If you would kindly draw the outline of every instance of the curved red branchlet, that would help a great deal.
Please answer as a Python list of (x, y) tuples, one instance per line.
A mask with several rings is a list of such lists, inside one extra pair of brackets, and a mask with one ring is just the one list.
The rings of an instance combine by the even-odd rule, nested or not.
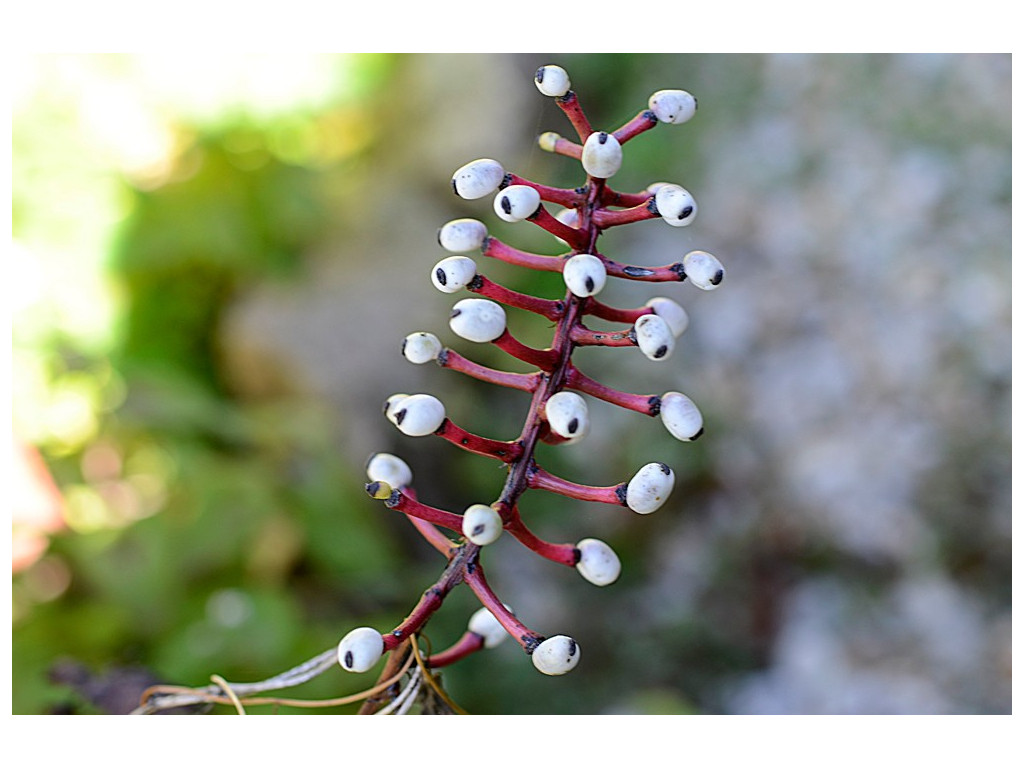
[[(659, 325), (661, 334), (681, 334), (688, 322), (685, 311), (669, 298), (651, 299), (655, 307), (619, 308), (595, 298), (608, 277), (651, 283), (680, 283), (688, 277), (683, 263), (696, 265), (693, 280), (702, 291), (716, 288), (724, 272), (713, 256), (699, 252), (660, 267), (618, 262), (599, 252), (596, 242), (604, 229), (661, 218), (656, 201), (657, 184), (638, 194), (615, 191), (606, 179), (588, 175), (580, 188), (566, 189), (540, 184), (508, 171), (495, 160), (478, 160), (459, 169), (452, 184), (470, 200), (496, 193), (503, 208), (514, 191), (517, 200), (541, 200), (532, 214), (505, 218), (508, 222), (527, 221), (544, 229), (570, 248), (556, 257), (520, 250), (492, 236), (480, 221), (463, 219), (446, 224), (446, 241), (456, 252), (478, 248), (484, 256), (528, 270), (563, 273), (567, 289), (562, 297), (541, 297), (512, 290), (484, 276), (467, 272), (465, 289), (500, 305), (540, 316), (553, 325), (551, 346), (542, 350), (522, 344), (506, 328), (497, 336), (479, 337), (536, 370), (526, 373), (503, 371), (481, 365), (446, 347), (436, 357), (437, 364), (481, 381), (532, 394), (521, 432), (515, 439), (497, 440), (470, 433), (447, 417), (433, 434), (468, 452), (495, 459), (506, 467), (506, 481), (493, 504), (475, 503), (471, 509), (488, 514), (496, 526), (540, 557), (576, 569), (595, 585), (609, 584), (618, 576), (619, 562), (605, 543), (586, 538), (577, 545), (547, 542), (531, 531), (520, 512), (520, 501), (527, 490), (547, 491), (575, 500), (623, 506), (645, 515), (663, 503), (675, 481), (671, 468), (658, 462), (649, 463), (629, 481), (602, 487), (579, 484), (552, 474), (537, 465), (534, 454), (538, 443), (562, 444), (584, 439), (589, 419), (581, 394), (651, 417), (661, 417), (670, 433), (682, 440), (690, 439), (703, 420), (695, 405), (681, 393), (671, 391), (664, 396), (628, 393), (607, 386), (579, 371), (571, 360), (575, 349), (582, 346), (638, 346), (637, 326)], [(404, 515), (448, 562), (437, 582), (426, 590), (406, 619), (384, 638), (385, 651), (396, 649), (422, 628), (454, 587), (463, 583), (479, 598), (483, 613), (453, 645), (427, 658), (430, 667), (444, 667), (495, 643), (493, 632), (503, 629), (529, 654), (540, 648), (533, 664), (545, 674), (561, 674), (574, 667), (579, 657), (575, 640), (560, 635), (547, 642), (506, 607), (486, 582), (480, 562), (484, 548), (463, 535), (463, 515), (421, 503), (411, 485), (396, 490), (378, 481), (367, 484), (368, 493)], [(541, 93), (553, 97), (577, 134), (578, 142), (551, 132), (540, 135), (538, 143), (546, 152), (580, 161), (594, 173), (613, 175), (619, 169), (621, 145), (664, 122), (679, 123), (691, 118), (697, 102), (683, 91), (659, 91), (638, 114), (613, 132), (594, 131), (564, 70), (553, 64), (538, 69), (535, 80)], [(582, 321), (588, 316), (628, 326), (614, 331), (591, 330)], [(543, 204), (566, 208), (556, 218)], [(644, 316), (664, 313), (655, 321)]]

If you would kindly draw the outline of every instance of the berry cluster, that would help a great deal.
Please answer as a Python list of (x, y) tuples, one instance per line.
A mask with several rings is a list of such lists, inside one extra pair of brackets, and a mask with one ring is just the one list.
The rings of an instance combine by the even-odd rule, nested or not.
[[(529, 392), (533, 396), (520, 436), (506, 442), (475, 435), (452, 422), (442, 401), (429, 394), (394, 394), (384, 404), (385, 417), (408, 437), (435, 435), (467, 451), (498, 460), (507, 466), (506, 482), (496, 502), (472, 504), (460, 514), (426, 505), (417, 499), (409, 466), (395, 455), (378, 453), (369, 460), (367, 493), (403, 514), (449, 562), (443, 573), (399, 626), (385, 634), (367, 626), (350, 631), (339, 644), (336, 657), (344, 670), (367, 672), (385, 654), (404, 646), (420, 631), (451, 589), (464, 582), (484, 606), (471, 618), (466, 634), (451, 647), (428, 657), (429, 667), (441, 667), (512, 636), (544, 674), (559, 675), (574, 669), (580, 658), (579, 644), (565, 634), (545, 637), (529, 628), (490, 590), (479, 561), (481, 550), (506, 532), (542, 557), (577, 569), (587, 581), (603, 587), (619, 577), (620, 561), (608, 544), (590, 537), (569, 545), (546, 542), (530, 531), (520, 515), (519, 500), (528, 489), (547, 490), (570, 498), (624, 506), (639, 514), (651, 514), (665, 503), (674, 485), (674, 471), (664, 463), (647, 463), (629, 481), (606, 487), (585, 486), (546, 472), (534, 458), (537, 443), (572, 443), (583, 439), (590, 428), (586, 395), (660, 419), (678, 440), (693, 441), (703, 432), (701, 412), (687, 396), (674, 390), (660, 395), (631, 394), (607, 387), (582, 373), (570, 359), (578, 346), (637, 347), (651, 361), (666, 360), (689, 323), (686, 311), (671, 298), (658, 297), (635, 309), (618, 309), (596, 300), (609, 276), (647, 282), (691, 282), (702, 290), (714, 290), (725, 274), (717, 258), (703, 251), (691, 251), (676, 263), (652, 268), (613, 261), (596, 249), (598, 237), (607, 228), (659, 217), (675, 228), (690, 225), (698, 209), (692, 195), (679, 185), (659, 182), (638, 193), (616, 192), (607, 183), (622, 165), (624, 143), (660, 123), (682, 124), (695, 115), (697, 101), (684, 90), (661, 90), (651, 96), (647, 108), (614, 132), (593, 131), (563, 68), (551, 64), (536, 71), (536, 86), (565, 112), (581, 143), (547, 132), (538, 138), (541, 149), (580, 160), (588, 179), (577, 189), (562, 189), (538, 184), (509, 172), (493, 159), (478, 159), (456, 170), (451, 181), (455, 195), (470, 200), (494, 195), (493, 212), (506, 222), (528, 221), (548, 231), (571, 249), (563, 256), (545, 256), (519, 250), (489, 235), (484, 222), (464, 218), (446, 223), (437, 234), (440, 246), (450, 253), (430, 270), (433, 286), (447, 294), (465, 290), (477, 296), (457, 301), (448, 320), (453, 333), (471, 342), (489, 343), (537, 369), (534, 373), (513, 373), (485, 367), (442, 345), (435, 335), (421, 330), (404, 338), (401, 353), (412, 363), (434, 362), (489, 383)], [(551, 300), (513, 291), (481, 275), (471, 252), (526, 268), (561, 273), (567, 289), (563, 298)], [(537, 350), (516, 340), (507, 329), (505, 306), (537, 314), (555, 324), (551, 347)], [(583, 324), (587, 316), (627, 326), (615, 331), (594, 330)]]

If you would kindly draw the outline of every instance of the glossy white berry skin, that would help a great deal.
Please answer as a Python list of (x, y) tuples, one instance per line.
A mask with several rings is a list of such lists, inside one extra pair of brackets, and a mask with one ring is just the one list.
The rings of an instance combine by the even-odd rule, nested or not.
[(683, 269), (686, 275), (694, 285), (702, 290), (708, 291), (716, 289), (724, 278), (725, 274), (724, 268), (718, 259), (709, 253), (698, 250), (686, 254), (683, 259)]
[(662, 318), (667, 324), (676, 338), (680, 337), (689, 326), (689, 316), (683, 307), (673, 300), (665, 297), (655, 297), (646, 302), (645, 306), (650, 307), (656, 315)]
[(498, 512), (491, 507), (481, 504), (474, 504), (467, 508), (463, 514), (462, 531), (464, 536), (475, 545), (484, 546), (494, 543), (501, 536), (503, 529), (503, 522)]
[(639, 514), (649, 514), (660, 508), (668, 498), (674, 486), (674, 473), (666, 464), (654, 462), (646, 465), (640, 469), (628, 483), (626, 493), (626, 504), (630, 509)]
[(484, 642), (484, 647), (488, 649), (493, 648), (502, 643), (508, 637), (508, 633), (487, 608), (483, 606), (471, 616), (468, 625), (468, 630), (482, 637)]
[(562, 67), (555, 65), (546, 65), (539, 68), (535, 75), (535, 83), (539, 91), (546, 96), (555, 97), (563, 96), (571, 89), (571, 83), (567, 73)]
[(565, 261), (563, 268), (563, 278), (566, 285), (573, 294), (581, 298), (592, 296), (600, 292), (606, 284), (607, 278), (607, 273), (603, 262), (596, 256), (584, 253), (575, 255)]
[(645, 356), (654, 361), (660, 361), (668, 359), (671, 355), (675, 346), (675, 337), (667, 321), (656, 314), (646, 314), (639, 317), (634, 324), (634, 331), (638, 346)]
[(687, 92), (682, 90), (661, 90), (651, 95), (648, 105), (660, 122), (675, 124), (685, 123), (693, 117), (697, 109), (697, 99)]
[(371, 482), (382, 482), (395, 489), (411, 485), (413, 477), (411, 469), (405, 461), (395, 455), (381, 452), (371, 456), (367, 464), (366, 473)]
[(453, 332), (467, 340), (481, 343), (495, 340), (503, 334), (506, 328), (506, 314), (504, 308), (495, 302), (485, 299), (472, 298), (461, 300), (455, 304), (452, 310), (449, 323)]
[(505, 173), (503, 166), (495, 160), (489, 159), (478, 159), (463, 166), (453, 173), (452, 186), (457, 195), (465, 199), (478, 199), (486, 196), (496, 191), (504, 179)]
[(691, 441), (696, 439), (703, 433), (703, 418), (700, 411), (690, 398), (679, 392), (668, 392), (661, 396), (660, 416), (666, 428), (673, 436), (682, 441)]
[(551, 396), (545, 404), (545, 416), (551, 429), (555, 434), (567, 439), (574, 440), (581, 438), (589, 431), (589, 417), (586, 401), (579, 395), (574, 392), (566, 391), (560, 391)]
[(477, 266), (474, 260), (465, 256), (452, 256), (441, 260), (433, 268), (431, 272), (431, 281), (436, 288), (445, 293), (454, 293), (460, 290), (473, 280), (477, 273)]
[(620, 169), (623, 157), (620, 143), (613, 135), (605, 132), (594, 132), (587, 139), (583, 147), (581, 161), (585, 172), (592, 177), (606, 179), (611, 177)]
[(438, 232), (438, 241), (442, 248), (453, 253), (462, 253), (480, 249), (488, 233), (486, 225), (477, 219), (464, 218), (450, 221), (443, 225)]
[(416, 437), (425, 436), (433, 433), (439, 428), (446, 418), (445, 408), (442, 402), (432, 395), (422, 394), (416, 394), (403, 399), (394, 406), (392, 415), (388, 415), (401, 432), (409, 436)]
[(402, 342), (402, 354), (409, 361), (415, 364), (422, 364), (432, 360), (436, 360), (443, 348), (442, 344), (436, 336), (428, 332), (421, 332), (410, 333)]
[(395, 413), (398, 409), (400, 403), (409, 397), (409, 394), (400, 393), (389, 396), (385, 402), (383, 408), (386, 418), (393, 423), (397, 425), (395, 418)]
[(541, 201), (539, 192), (532, 187), (525, 185), (511, 185), (497, 194), (494, 200), (494, 209), (496, 214), (506, 222), (514, 223), (527, 219), (538, 211)]
[(574, 208), (564, 208), (555, 214), (556, 219), (567, 226), (574, 228), (578, 228), (579, 222), (579, 216), (578, 211)]
[(580, 656), (580, 649), (577, 643), (570, 637), (562, 635), (557, 635), (545, 640), (537, 646), (532, 655), (532, 660), (536, 669), (545, 674), (555, 676), (564, 674), (572, 670), (578, 664)]
[(576, 548), (580, 554), (580, 558), (576, 565), (576, 569), (587, 581), (598, 586), (606, 586), (616, 581), (621, 573), (621, 562), (611, 547), (604, 542), (597, 539), (587, 538), (577, 543)]
[(659, 213), (668, 224), (678, 227), (687, 226), (695, 219), (697, 212), (697, 205), (692, 195), (679, 185), (671, 184), (663, 184), (655, 191), (655, 203)]
[(338, 646), (337, 655), (340, 666), (348, 671), (360, 673), (370, 670), (379, 660), (384, 653), (384, 644), (382, 635), (376, 630), (369, 627), (361, 627), (351, 631), (341, 640)]

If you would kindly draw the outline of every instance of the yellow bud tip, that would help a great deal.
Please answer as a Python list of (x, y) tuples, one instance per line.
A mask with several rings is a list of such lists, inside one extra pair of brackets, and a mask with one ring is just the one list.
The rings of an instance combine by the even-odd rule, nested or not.
[(541, 149), (548, 152), (554, 152), (557, 141), (562, 138), (558, 133), (552, 132), (545, 132), (538, 137), (538, 144)]
[(366, 484), (365, 488), (368, 494), (373, 498), (379, 500), (387, 500), (392, 496), (393, 490), (389, 484), (381, 481), (375, 481), (370, 483)]

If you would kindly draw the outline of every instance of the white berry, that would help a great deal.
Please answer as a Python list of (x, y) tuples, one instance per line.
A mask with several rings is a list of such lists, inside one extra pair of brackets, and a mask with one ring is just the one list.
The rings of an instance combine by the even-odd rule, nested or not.
[(400, 403), (410, 396), (407, 394), (395, 394), (388, 397), (384, 403), (383, 410), (387, 419), (393, 423), (396, 423), (395, 418), (395, 413), (398, 409)]
[(409, 361), (416, 364), (422, 364), (437, 359), (443, 347), (437, 336), (428, 332), (415, 332), (404, 338), (402, 345), (402, 354)]
[(571, 83), (567, 73), (562, 67), (555, 65), (547, 65), (539, 68), (535, 75), (535, 83), (539, 91), (546, 96), (557, 97), (565, 95), (571, 87)]
[(598, 586), (605, 586), (617, 581), (621, 571), (621, 564), (618, 557), (609, 545), (597, 539), (587, 538), (577, 543), (576, 548), (580, 554), (580, 558), (576, 565), (577, 570), (588, 581)]
[(660, 415), (665, 426), (672, 435), (681, 441), (691, 441), (696, 439), (703, 433), (703, 419), (699, 410), (690, 398), (679, 392), (668, 392), (661, 396)]
[(395, 455), (381, 452), (371, 456), (367, 464), (366, 471), (368, 478), (374, 482), (382, 482), (393, 488), (401, 488), (411, 484), (413, 477), (411, 469), (405, 461)]
[(677, 338), (683, 334), (689, 325), (689, 316), (683, 307), (673, 300), (665, 297), (655, 297), (646, 302), (645, 306), (650, 307), (656, 315), (662, 318), (669, 326), (673, 335)]
[(455, 304), (452, 310), (449, 323), (452, 330), (460, 337), (475, 342), (487, 342), (495, 340), (506, 331), (506, 314), (504, 308), (495, 302), (485, 299), (470, 298), (461, 300)]
[(497, 215), (506, 222), (515, 223), (528, 218), (537, 212), (541, 202), (539, 192), (532, 187), (525, 185), (511, 185), (498, 193), (494, 201), (494, 209)]
[(452, 256), (441, 260), (433, 268), (431, 272), (431, 279), (434, 286), (439, 290), (446, 293), (454, 293), (465, 287), (477, 275), (477, 267), (474, 260), (465, 256)]
[(697, 205), (692, 195), (679, 185), (671, 184), (663, 184), (655, 191), (655, 203), (659, 213), (668, 224), (678, 227), (687, 226), (694, 220), (697, 212)]
[(697, 100), (688, 92), (681, 90), (661, 90), (651, 95), (648, 104), (650, 109), (661, 122), (676, 124), (684, 123), (693, 117), (697, 109)]
[(442, 248), (450, 252), (457, 253), (469, 252), (481, 248), (484, 240), (487, 236), (488, 232), (485, 224), (479, 220), (468, 218), (464, 218), (447, 222), (438, 232), (438, 241)]
[(453, 173), (452, 186), (456, 194), (465, 199), (478, 199), (494, 192), (500, 185), (504, 179), (505, 173), (503, 166), (495, 160), (489, 159), (478, 159), (463, 166)]
[(669, 496), (674, 486), (674, 472), (664, 463), (649, 463), (640, 469), (628, 483), (626, 491), (626, 505), (632, 510), (640, 514), (649, 514), (655, 511), (663, 505)]
[(593, 132), (584, 143), (581, 160), (584, 169), (591, 177), (606, 179), (611, 177), (620, 169), (622, 162), (622, 149), (618, 140), (611, 134), (604, 132)]
[(489, 649), (495, 647), (504, 641), (509, 636), (506, 630), (486, 607), (482, 607), (471, 616), (468, 625), (468, 630), (482, 637), (484, 642), (484, 647)]
[(675, 337), (668, 323), (657, 314), (646, 314), (640, 316), (633, 324), (638, 346), (645, 356), (652, 360), (659, 361), (670, 357), (675, 345)]
[(600, 258), (591, 254), (578, 254), (566, 260), (563, 266), (563, 278), (566, 285), (574, 295), (583, 298), (597, 294), (603, 289), (607, 279), (607, 274), (604, 264)]
[(463, 514), (462, 531), (464, 536), (473, 543), (480, 546), (485, 546), (494, 542), (501, 536), (503, 529), (503, 522), (498, 512), (491, 507), (481, 504), (474, 504), (467, 508)]
[(375, 629), (368, 627), (361, 627), (351, 631), (340, 641), (337, 652), (338, 662), (345, 669), (352, 672), (365, 672), (374, 666), (384, 653), (384, 644), (382, 635)]
[(535, 667), (541, 672), (548, 675), (562, 675), (572, 670), (578, 663), (580, 656), (580, 650), (578, 645), (570, 636), (558, 635), (545, 640), (537, 646), (532, 655), (532, 660)]
[(445, 408), (442, 402), (433, 396), (425, 394), (418, 394), (407, 397), (395, 405), (393, 412), (393, 421), (401, 432), (409, 436), (418, 437), (432, 434), (439, 428), (446, 418)]
[(698, 250), (686, 254), (683, 259), (683, 269), (686, 275), (697, 288), (707, 291), (716, 289), (724, 278), (725, 274), (724, 268), (718, 259), (709, 253)]
[(550, 397), (545, 405), (545, 415), (552, 432), (564, 438), (571, 439), (578, 439), (584, 436), (589, 430), (589, 418), (587, 405), (584, 399), (574, 392), (566, 391), (560, 391)]

